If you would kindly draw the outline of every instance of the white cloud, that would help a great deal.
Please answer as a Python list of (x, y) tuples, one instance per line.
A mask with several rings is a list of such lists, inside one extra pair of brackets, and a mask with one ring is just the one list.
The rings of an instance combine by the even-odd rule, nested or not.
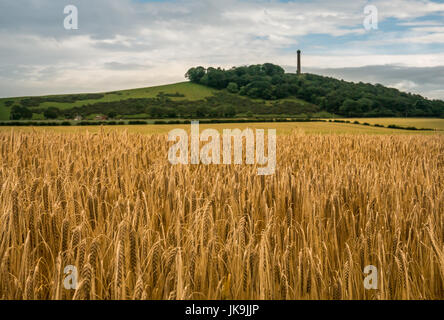
[(444, 3), (439, 3), (431, 1), (425, 0), (392, 0), (388, 1), (384, 0), (378, 0), (376, 1), (372, 1), (372, 4), (376, 6), (382, 18), (412, 19), (422, 17), (431, 14), (443, 14), (444, 10)]

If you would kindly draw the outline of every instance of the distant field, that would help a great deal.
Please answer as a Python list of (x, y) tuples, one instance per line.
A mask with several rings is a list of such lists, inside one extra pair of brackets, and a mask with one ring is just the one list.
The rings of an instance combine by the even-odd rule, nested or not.
[(352, 118), (348, 119), (342, 119), (352, 121), (358, 121), (362, 123), (379, 124), (386, 126), (394, 124), (399, 126), (408, 127), (412, 126), (418, 128), (418, 129), (423, 128), (436, 129), (440, 130), (444, 130), (444, 119), (432, 118)]
[(171, 98), (174, 100), (180, 100), (184, 99), (191, 100), (198, 100), (203, 99), (209, 96), (213, 95), (216, 90), (205, 86), (199, 85), (194, 84), (189, 82), (183, 82), (175, 84), (153, 87), (120, 91), (119, 91), (122, 95), (113, 94), (113, 96), (118, 96), (112, 101), (120, 100), (124, 98), (152, 98), (157, 97), (158, 93), (163, 92), (167, 94), (172, 94), (179, 93), (185, 95), (182, 99), (181, 97)]
[[(313, 134), (351, 134), (404, 135), (419, 134), (423, 135), (444, 134), (444, 131), (433, 132), (421, 131), (400, 130), (359, 125), (354, 124), (332, 123), (304, 122), (299, 122), (295, 123), (250, 123), (228, 124), (204, 124), (200, 125), (200, 129), (213, 128), (220, 130), (227, 128), (236, 128), (243, 129), (247, 128), (258, 129), (277, 129), (277, 134), (288, 134), (296, 130), (304, 133)], [(190, 125), (131, 125), (127, 126), (83, 126), (61, 127), (0, 127), (0, 132), (8, 131), (12, 130), (20, 132), (29, 132), (36, 131), (68, 133), (91, 132), (98, 132), (102, 129), (106, 131), (128, 131), (129, 133), (152, 134), (166, 134), (171, 130), (177, 128), (181, 128), (189, 130)]]

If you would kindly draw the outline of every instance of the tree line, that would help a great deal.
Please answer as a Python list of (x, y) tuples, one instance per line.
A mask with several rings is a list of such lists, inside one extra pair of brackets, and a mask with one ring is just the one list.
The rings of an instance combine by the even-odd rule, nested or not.
[(275, 101), (271, 103), (267, 103), (264, 101), (255, 101), (238, 95), (234, 95), (224, 91), (220, 91), (214, 95), (201, 100), (191, 101), (186, 99), (182, 100), (175, 100), (171, 99), (172, 95), (168, 95), (160, 93), (156, 98), (146, 98), (128, 99), (116, 101), (104, 101), (93, 103), (89, 103), (85, 105), (62, 110), (55, 107), (43, 108), (34, 108), (30, 109), (20, 106), (13, 106), (11, 110), (11, 120), (32, 119), (33, 114), (42, 114), (45, 119), (74, 119), (77, 115), (85, 118), (91, 115), (100, 114), (106, 115), (110, 119), (135, 115), (140, 115), (141, 118), (163, 119), (164, 118), (233, 118), (237, 115), (242, 114), (246, 116), (253, 117), (253, 115), (265, 116), (270, 115), (299, 115), (303, 114), (308, 116), (321, 110), (316, 105), (294, 101)]

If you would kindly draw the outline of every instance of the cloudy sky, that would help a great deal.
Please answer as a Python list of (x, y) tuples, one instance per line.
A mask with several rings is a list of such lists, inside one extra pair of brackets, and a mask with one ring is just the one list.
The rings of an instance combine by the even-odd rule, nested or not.
[[(289, 73), (295, 70), (297, 49), (303, 50), (303, 71), (333, 76), (347, 80), (380, 83), (433, 98), (444, 99), (444, 1), (418, 0), (358, 0), (342, 1), (320, 0), (309, 1), (259, 0), (77, 0), (0, 0), (0, 97), (66, 93), (97, 92), (157, 85), (183, 81), (186, 70), (196, 65), (229, 67), (268, 62), (283, 65)], [(64, 8), (72, 4), (78, 8), (78, 30), (66, 30)], [(370, 4), (378, 10), (378, 28), (369, 30), (364, 27), (365, 9)]]

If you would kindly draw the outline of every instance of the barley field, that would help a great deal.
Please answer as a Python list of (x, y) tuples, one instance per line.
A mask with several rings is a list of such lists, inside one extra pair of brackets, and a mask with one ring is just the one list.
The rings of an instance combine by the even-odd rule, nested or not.
[[(420, 135), (306, 134), (300, 131), (277, 136), (277, 166), (275, 176), (258, 176), (255, 165), (207, 165), (173, 166), (167, 160), (169, 144), (165, 134), (148, 135), (123, 131), (80, 132), (69, 134), (58, 132), (9, 130), (0, 132), (0, 299), (263, 299), (444, 299), (444, 135)], [(378, 289), (369, 291), (364, 288), (364, 267), (372, 265), (378, 268)], [(74, 266), (78, 271), (78, 286), (70, 291), (64, 287), (66, 266)]]
[[(239, 129), (244, 130), (245, 128), (256, 129), (276, 129), (278, 135), (287, 135), (297, 131), (308, 134), (340, 134), (363, 135), (434, 135), (439, 134), (444, 135), (444, 130), (440, 129), (444, 124), (444, 119), (436, 119), (435, 123), (429, 122), (429, 126), (439, 131), (417, 131), (393, 129), (367, 126), (350, 123), (310, 122), (292, 122), (278, 123), (274, 122), (262, 123), (241, 123), (219, 124), (200, 124), (201, 130), (212, 128), (221, 131), (224, 129)], [(14, 131), (18, 132), (61, 133), (78, 134), (88, 132), (92, 133), (107, 132), (126, 132), (134, 134), (145, 134), (149, 135), (160, 134), (168, 134), (169, 131), (179, 128), (189, 131), (191, 125), (176, 125), (172, 124), (166, 125), (158, 125), (150, 124), (148, 125), (133, 125), (111, 126), (66, 126), (44, 127), (16, 127), (0, 126), (0, 133)], [(392, 120), (387, 122), (405, 126), (405, 122), (398, 118), (399, 121)], [(372, 121), (367, 119), (365, 121)]]

